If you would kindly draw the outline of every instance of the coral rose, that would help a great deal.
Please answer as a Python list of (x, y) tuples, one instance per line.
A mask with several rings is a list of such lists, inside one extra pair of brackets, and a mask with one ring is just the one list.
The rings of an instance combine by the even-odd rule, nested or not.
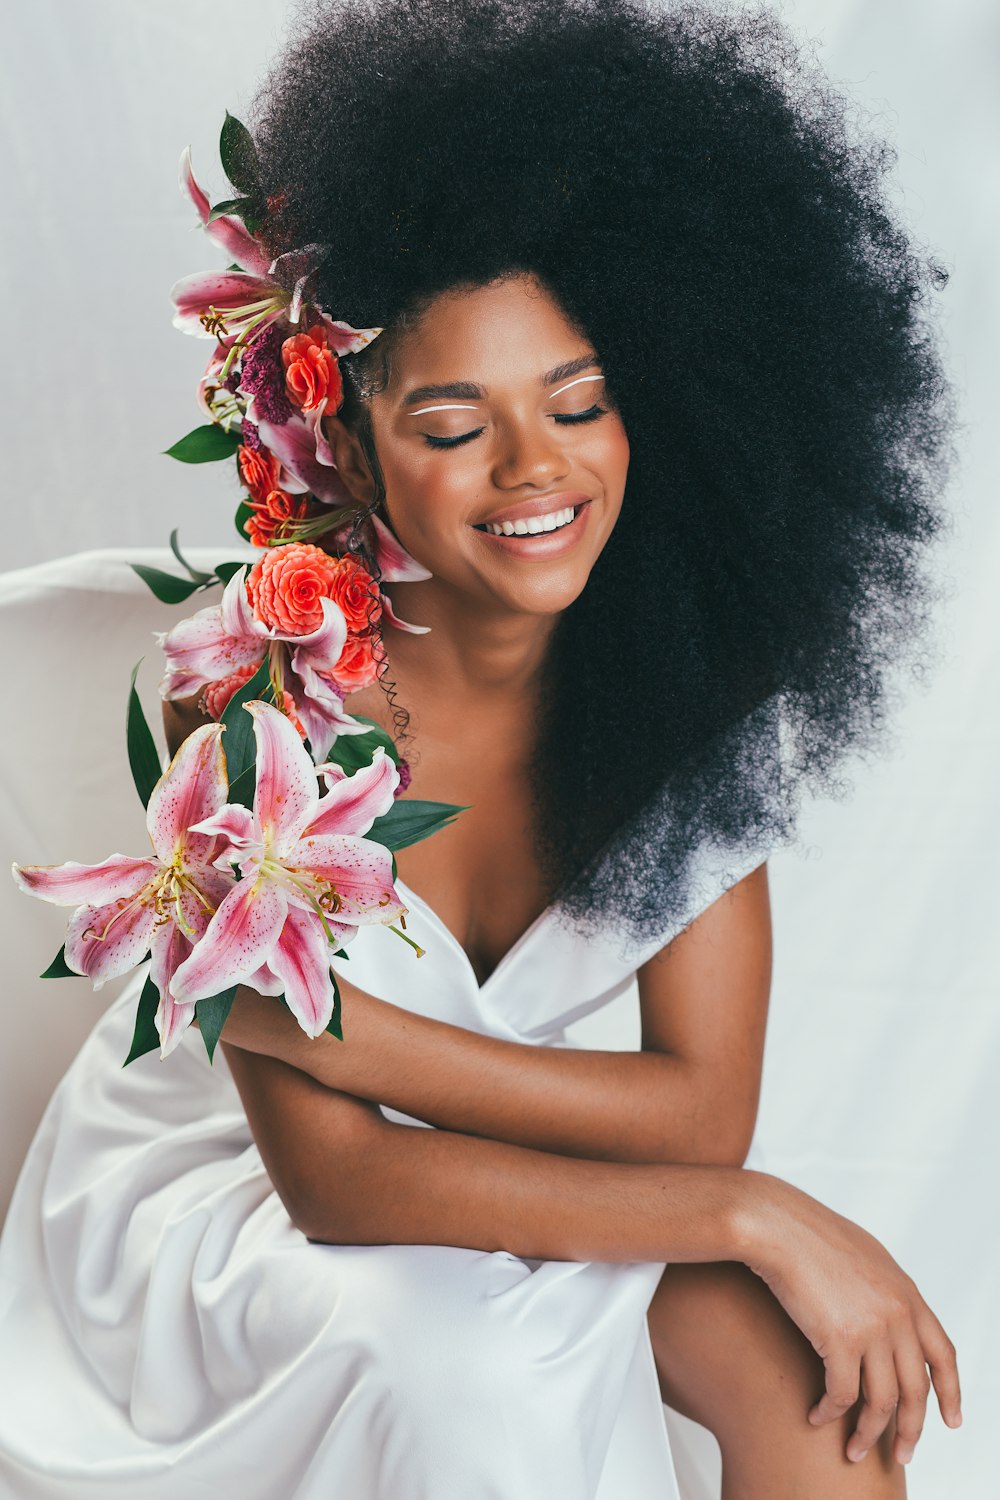
[(324, 399), (328, 401), (330, 411), (335, 412), (342, 403), (343, 395), (342, 379), (337, 359), (327, 344), (326, 334), (322, 324), (317, 324), (307, 331), (282, 341), (281, 356), (285, 371), (285, 392), (288, 399), (294, 406), (306, 412), (315, 409)]
[(242, 444), (237, 449), (239, 470), (244, 483), (255, 502), (263, 502), (268, 494), (276, 489), (278, 484), (279, 460), (262, 446), (254, 449)]
[(358, 691), (376, 681), (378, 660), (374, 653), (374, 638), (370, 632), (362, 634), (349, 634), (335, 668), (323, 674), (347, 693)]
[(307, 511), (307, 503), (304, 497), (292, 497), (282, 490), (273, 488), (264, 498), (262, 502), (251, 506), (253, 514), (245, 523), (244, 530), (253, 544), (259, 547), (266, 547), (272, 544), (277, 536), (279, 543), (287, 521), (305, 518)]
[(373, 589), (373, 578), (356, 558), (344, 556), (338, 559), (339, 569), (331, 590), (331, 596), (341, 607), (351, 632), (360, 633), (366, 632), (381, 616), (382, 608), (377, 588)]
[(292, 543), (269, 550), (252, 568), (246, 583), (250, 603), (257, 618), (270, 628), (292, 635), (306, 635), (318, 629), (323, 623), (322, 599), (330, 596), (339, 571), (339, 561), (314, 545), (303, 543)]

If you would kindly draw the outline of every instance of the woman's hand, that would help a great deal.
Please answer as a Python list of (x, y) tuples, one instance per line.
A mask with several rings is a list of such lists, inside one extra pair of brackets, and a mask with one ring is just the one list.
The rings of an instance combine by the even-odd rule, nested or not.
[(863, 1396), (863, 1404), (846, 1449), (848, 1458), (857, 1461), (869, 1451), (896, 1412), (895, 1460), (908, 1463), (922, 1430), (932, 1381), (943, 1420), (953, 1428), (961, 1424), (959, 1380), (954, 1346), (913, 1283), (874, 1236), (787, 1183), (763, 1173), (753, 1173), (765, 1185), (750, 1227), (750, 1248), (745, 1262), (765, 1283), (823, 1360), (826, 1371), (826, 1391), (808, 1415), (815, 1425), (837, 1420)]

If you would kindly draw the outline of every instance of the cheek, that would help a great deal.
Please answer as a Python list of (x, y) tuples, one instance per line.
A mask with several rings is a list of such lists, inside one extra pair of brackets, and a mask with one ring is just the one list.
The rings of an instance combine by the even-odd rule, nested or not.
[(383, 465), (389, 508), (401, 527), (428, 535), (476, 511), (477, 498), (484, 485), (481, 457), (478, 463), (473, 451), (474, 443), (452, 450), (437, 450), (430, 448), (408, 448), (405, 454), (385, 455)]

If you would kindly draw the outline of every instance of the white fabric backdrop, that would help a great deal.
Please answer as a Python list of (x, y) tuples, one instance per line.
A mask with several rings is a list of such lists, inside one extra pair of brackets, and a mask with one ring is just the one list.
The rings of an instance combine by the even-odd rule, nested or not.
[[(953, 273), (941, 302), (964, 422), (954, 537), (938, 558), (951, 601), (938, 614), (937, 657), (925, 694), (906, 687), (894, 752), (857, 772), (850, 800), (811, 808), (802, 826), (803, 848), (772, 861), (777, 963), (761, 1116), (751, 1162), (793, 1180), (877, 1233), (916, 1279), (959, 1345), (966, 1395), (964, 1429), (950, 1434), (932, 1413), (908, 1481), (915, 1500), (993, 1500), (1000, 1486), (988, 1444), (998, 1387), (990, 1337), (1000, 1333), (1000, 1301), (993, 1272), (1000, 1222), (995, 1186), (1000, 1147), (995, 1078), (1000, 1059), (995, 854), (1000, 838), (1000, 800), (996, 788), (1000, 622), (992, 583), (1000, 560), (996, 405), (998, 195), (993, 190), (998, 141), (1000, 24), (990, 1), (802, 0), (779, 7), (900, 148), (898, 200), (916, 235), (937, 250)], [(187, 141), (214, 191), (223, 188), (214, 141), (225, 106), (239, 114), (280, 39), (288, 7), (283, 0), (243, 0), (238, 12), (177, 0), (167, 9), (100, 0), (81, 5), (40, 0), (7, 19), (0, 77), (6, 191), (6, 353), (0, 382), (7, 498), (3, 561), (11, 569), (93, 546), (158, 546), (175, 523), (189, 543), (219, 543), (228, 556), (234, 481), (214, 466), (181, 469), (159, 453), (199, 420), (192, 393), (204, 349), (171, 329), (166, 291), (176, 276), (212, 263), (175, 186), (175, 159)], [(87, 619), (108, 675), (87, 690), (71, 625), (80, 572), (11, 575), (2, 580), (0, 622), (7, 648), (7, 724), (21, 725), (4, 745), (3, 841), (19, 860), (98, 858), (138, 834), (119, 731), (127, 670), (156, 621), (122, 565), (93, 560)], [(9, 889), (0, 899), (11, 976), (6, 1009), (5, 1130), (16, 1158), (74, 1041), (58, 1037), (56, 1019), (96, 1015), (103, 1001), (72, 982), (45, 988), (28, 982), (59, 942), (60, 919)], [(634, 1018), (621, 1004), (587, 1031), (594, 1046), (635, 1046)], [(62, 752), (37, 734), (49, 726), (53, 685), (71, 702)], [(144, 667), (148, 704), (156, 668)]]

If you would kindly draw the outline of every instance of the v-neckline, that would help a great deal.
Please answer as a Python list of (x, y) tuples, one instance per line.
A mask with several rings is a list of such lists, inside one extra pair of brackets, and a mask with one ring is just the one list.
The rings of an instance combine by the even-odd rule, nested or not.
[(397, 876), (394, 883), (411, 901), (422, 909), (460, 956), (479, 995), (488, 990), (502, 970), (506, 969), (541, 926), (553, 910), (555, 903), (551, 902), (529, 925), (506, 951), (484, 981), (480, 982), (468, 953), (453, 932), (430, 904), (401, 878)]

